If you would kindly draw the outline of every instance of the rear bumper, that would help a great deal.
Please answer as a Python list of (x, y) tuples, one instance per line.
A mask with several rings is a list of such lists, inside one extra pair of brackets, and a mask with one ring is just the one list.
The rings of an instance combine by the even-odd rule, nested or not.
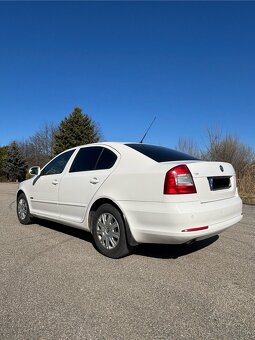
[[(124, 213), (127, 220), (134, 239), (139, 243), (153, 243), (176, 244), (186, 243), (193, 240), (198, 240), (210, 237), (218, 234), (233, 225), (239, 222), (242, 218), (242, 202), (238, 195), (232, 198), (206, 203), (195, 202), (175, 203), (167, 203), (119, 201), (118, 203)], [(208, 229), (199, 231), (189, 232), (182, 232), (183, 229), (201, 227), (208, 226)]]

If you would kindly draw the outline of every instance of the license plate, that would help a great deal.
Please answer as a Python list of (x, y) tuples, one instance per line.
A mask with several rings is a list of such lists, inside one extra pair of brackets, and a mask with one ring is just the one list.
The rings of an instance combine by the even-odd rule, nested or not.
[(231, 184), (230, 177), (208, 177), (209, 186), (211, 191), (227, 189), (231, 187)]

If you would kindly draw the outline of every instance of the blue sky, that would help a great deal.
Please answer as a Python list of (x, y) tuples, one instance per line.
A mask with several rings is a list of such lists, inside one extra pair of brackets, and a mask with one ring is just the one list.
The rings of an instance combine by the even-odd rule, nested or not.
[(157, 119), (145, 142), (174, 147), (179, 137), (193, 138), (202, 148), (206, 142), (206, 129), (213, 127), (221, 128), (222, 132), (237, 135), (241, 141), (255, 148), (255, 2), (0, 2), (0, 145), (8, 144), (12, 140), (22, 140), (32, 135), (46, 122), (58, 123), (78, 105), (100, 125), (105, 140), (120, 141), (139, 141), (155, 115)]

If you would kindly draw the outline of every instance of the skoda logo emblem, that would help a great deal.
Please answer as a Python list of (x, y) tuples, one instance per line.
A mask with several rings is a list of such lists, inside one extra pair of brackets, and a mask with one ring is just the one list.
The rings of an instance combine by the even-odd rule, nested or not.
[(220, 165), (220, 169), (223, 173), (224, 171), (224, 169), (222, 165)]

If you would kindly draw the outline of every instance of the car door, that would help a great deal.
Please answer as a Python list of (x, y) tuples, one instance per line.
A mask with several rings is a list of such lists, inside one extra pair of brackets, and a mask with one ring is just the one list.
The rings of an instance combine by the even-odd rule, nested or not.
[(59, 186), (65, 167), (75, 150), (69, 150), (56, 157), (43, 168), (39, 176), (36, 177), (33, 182), (33, 187), (32, 191), (31, 204), (33, 212), (38, 215), (56, 218), (59, 217), (58, 194)]
[(83, 222), (87, 208), (89, 203), (97, 191), (111, 173), (118, 158), (118, 154), (114, 151), (101, 146), (88, 146), (86, 147), (81, 147), (77, 153), (69, 169), (64, 174), (60, 184), (59, 193), (60, 216), (62, 220), (73, 222)]

